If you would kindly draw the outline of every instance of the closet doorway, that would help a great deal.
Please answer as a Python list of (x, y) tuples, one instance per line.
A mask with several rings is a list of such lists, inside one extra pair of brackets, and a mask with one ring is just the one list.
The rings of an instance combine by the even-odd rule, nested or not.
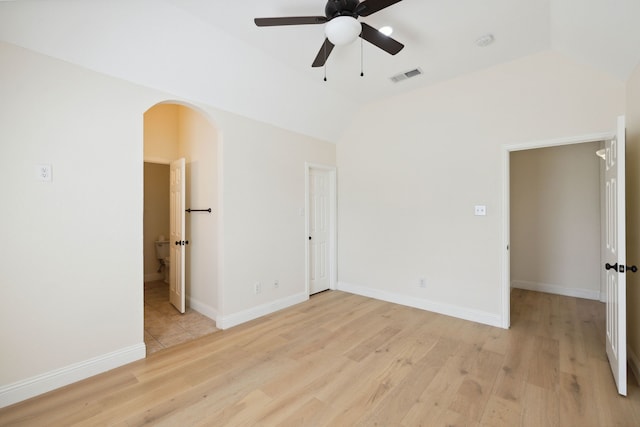
[(605, 164), (595, 153), (602, 148), (602, 141), (516, 151), (510, 153), (510, 203), (511, 287), (516, 288), (596, 300), (601, 300), (601, 235), (602, 231), (601, 184), (601, 167)]
[[(503, 167), (503, 210), (504, 214), (503, 227), (504, 245), (503, 270), (502, 321), (503, 327), (511, 327), (511, 296), (512, 282), (517, 288), (518, 279), (513, 276), (518, 273), (517, 259), (525, 263), (537, 261), (530, 253), (519, 259), (517, 253), (524, 245), (525, 240), (518, 237), (517, 210), (514, 206), (517, 202), (518, 187), (515, 169), (514, 152), (538, 148), (569, 146), (576, 144), (598, 143), (597, 147), (583, 145), (587, 158), (591, 152), (598, 160), (598, 183), (586, 186), (581, 182), (569, 193), (563, 184), (567, 179), (551, 179), (546, 185), (546, 193), (553, 192), (553, 196), (548, 198), (564, 207), (560, 211), (556, 210), (546, 219), (533, 215), (529, 217), (529, 221), (537, 224), (549, 222), (557, 226), (549, 227), (557, 233), (564, 233), (566, 227), (570, 232), (587, 233), (584, 237), (588, 242), (590, 236), (601, 244), (597, 252), (586, 243), (569, 247), (583, 257), (583, 261), (577, 264), (581, 269), (592, 269), (592, 264), (598, 268), (580, 279), (572, 278), (574, 286), (569, 286), (570, 292), (567, 296), (588, 297), (588, 295), (571, 295), (577, 291), (582, 293), (586, 288), (579, 288), (592, 281), (597, 282), (597, 297), (592, 299), (604, 300), (602, 315), (606, 308), (604, 342), (606, 351), (619, 394), (626, 395), (627, 390), (626, 315), (626, 279), (625, 206), (625, 118), (621, 115), (613, 132), (579, 137), (522, 144), (504, 147)], [(581, 189), (590, 192), (591, 198), (599, 201), (598, 208), (599, 226), (583, 227), (583, 219), (578, 202)], [(572, 262), (571, 254), (563, 251), (553, 253), (555, 248), (545, 247), (546, 251), (553, 252), (547, 258), (562, 264)], [(532, 281), (528, 286), (534, 290), (545, 292), (558, 291), (567, 287)], [(535, 206), (531, 205), (521, 210), (536, 210), (538, 205), (544, 205), (542, 192), (533, 192), (539, 196)], [(552, 173), (533, 166), (537, 176), (554, 177)], [(557, 165), (559, 170), (570, 169), (571, 160), (566, 157), (564, 161)], [(565, 265), (557, 277), (568, 276), (570, 269)], [(603, 277), (602, 270), (606, 270), (606, 294), (602, 291)], [(539, 228), (526, 233), (530, 238), (537, 238), (533, 233), (541, 232)], [(577, 214), (566, 216), (574, 207), (578, 206)], [(539, 216), (546, 215), (545, 209), (537, 209)], [(593, 238), (596, 234), (593, 229), (600, 231), (597, 239)], [(546, 210), (555, 209), (546, 203)], [(583, 177), (582, 181), (594, 181)], [(597, 188), (597, 198), (593, 195)], [(590, 258), (585, 253), (592, 253)], [(546, 162), (547, 167), (553, 163)]]

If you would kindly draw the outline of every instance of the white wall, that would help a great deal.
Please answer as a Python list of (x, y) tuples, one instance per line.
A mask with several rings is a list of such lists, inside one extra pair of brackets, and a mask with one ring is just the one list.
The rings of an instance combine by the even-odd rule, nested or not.
[[(143, 115), (151, 106), (176, 97), (109, 77), (0, 42), (0, 169), (5, 187), (0, 215), (3, 238), (12, 244), (2, 245), (3, 272), (0, 298), (7, 303), (0, 312), (0, 407), (144, 356), (143, 321)], [(298, 210), (304, 205), (304, 162), (335, 162), (335, 145), (201, 105), (200, 110), (209, 118), (213, 118), (222, 136), (218, 143), (222, 194), (219, 198), (220, 244), (218, 275), (220, 281), (220, 316), (238, 321), (257, 313), (276, 309), (304, 293), (304, 224)], [(53, 164), (53, 184), (36, 183), (34, 166), (38, 163)], [(253, 280), (280, 279), (280, 289), (253, 295)]]
[[(157, 95), (145, 89), (11, 46), (0, 43), (0, 172), (5, 183), (0, 218), (5, 245), (0, 250), (3, 268), (0, 298), (6, 303), (0, 311), (0, 407), (14, 396), (31, 392), (31, 384), (21, 382), (35, 377), (43, 387), (99, 371), (144, 356), (143, 329), (143, 254), (142, 238), (143, 198), (142, 113)], [(45, 183), (35, 181), (33, 166), (39, 162), (53, 165), (53, 182)]]
[[(340, 91), (330, 90), (319, 74), (302, 73), (291, 69), (265, 52), (207, 23), (206, 18), (190, 13), (165, 1), (147, 0), (123, 1), (0, 1), (0, 40), (18, 45), (132, 82), (176, 94), (185, 99), (204, 104), (334, 142), (350, 118), (350, 114), (336, 114), (334, 106), (339, 105), (346, 111), (354, 111), (357, 105)], [(299, 99), (313, 100), (300, 108)], [(251, 25), (251, 15), (245, 23)]]
[(601, 142), (586, 143), (511, 152), (510, 162), (511, 244), (511, 284), (516, 287), (592, 299), (600, 299), (600, 234), (601, 228), (600, 205), (600, 158), (594, 154), (600, 148)]
[[(261, 310), (254, 311), (255, 307), (266, 308), (275, 300), (294, 302), (306, 297), (304, 261), (305, 237), (304, 218), (300, 210), (305, 208), (305, 190), (304, 185), (305, 161), (316, 163), (335, 164), (335, 145), (279, 129), (269, 125), (254, 122), (239, 116), (218, 115), (216, 121), (223, 134), (223, 147), (222, 196), (223, 234), (221, 238), (224, 262), (221, 281), (225, 284), (221, 297), (221, 325), (231, 324)], [(255, 282), (261, 282), (263, 290), (259, 295), (254, 293)], [(275, 280), (279, 280), (279, 287), (275, 290), (272, 285)]]
[(219, 217), (218, 198), (218, 174), (220, 168), (218, 150), (218, 135), (216, 129), (205, 116), (191, 108), (178, 105), (178, 145), (179, 157), (186, 157), (186, 180), (187, 184), (186, 199), (187, 208), (196, 209), (212, 208), (212, 213), (196, 212), (186, 214), (187, 236), (189, 243), (187, 247), (186, 267), (188, 304), (192, 308), (214, 319), (217, 317), (218, 303), (218, 239), (218, 221)]
[[(338, 216), (339, 236), (339, 287), (495, 324), (501, 324), (502, 241), (502, 158), (504, 145), (610, 131), (614, 129), (616, 116), (624, 111), (624, 84), (574, 63), (552, 52), (545, 52), (367, 106), (353, 119), (351, 127), (337, 144), (339, 196)], [(487, 205), (487, 217), (477, 217), (472, 214), (476, 204)], [(426, 289), (418, 286), (420, 277), (426, 278)]]

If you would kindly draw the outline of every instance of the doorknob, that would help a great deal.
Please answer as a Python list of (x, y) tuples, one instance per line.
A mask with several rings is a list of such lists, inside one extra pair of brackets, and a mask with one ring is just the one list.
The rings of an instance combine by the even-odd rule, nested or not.
[(638, 270), (637, 266), (633, 265), (629, 266), (621, 265), (619, 267), (617, 263), (612, 265), (606, 262), (605, 266), (606, 270), (608, 270), (612, 269), (621, 272), (619, 273), (624, 273), (626, 269), (626, 271), (630, 271), (634, 273), (636, 273)]
[(175, 244), (176, 245), (180, 245), (180, 241), (176, 241)]

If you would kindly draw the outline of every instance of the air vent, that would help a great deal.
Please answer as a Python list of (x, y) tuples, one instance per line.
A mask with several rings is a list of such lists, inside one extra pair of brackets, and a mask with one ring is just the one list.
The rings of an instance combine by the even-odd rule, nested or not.
[(486, 47), (492, 44), (495, 40), (493, 35), (491, 34), (487, 34), (477, 39), (475, 42), (478, 47)]
[(422, 70), (419, 68), (417, 68), (412, 70), (392, 76), (390, 79), (395, 83), (423, 74)]

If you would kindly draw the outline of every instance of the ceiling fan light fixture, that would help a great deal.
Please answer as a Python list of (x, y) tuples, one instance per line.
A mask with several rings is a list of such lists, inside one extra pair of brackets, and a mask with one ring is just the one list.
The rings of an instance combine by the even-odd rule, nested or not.
[(337, 46), (349, 44), (356, 40), (362, 31), (362, 27), (360, 23), (356, 18), (349, 16), (340, 16), (330, 20), (325, 26), (325, 34), (331, 43)]

